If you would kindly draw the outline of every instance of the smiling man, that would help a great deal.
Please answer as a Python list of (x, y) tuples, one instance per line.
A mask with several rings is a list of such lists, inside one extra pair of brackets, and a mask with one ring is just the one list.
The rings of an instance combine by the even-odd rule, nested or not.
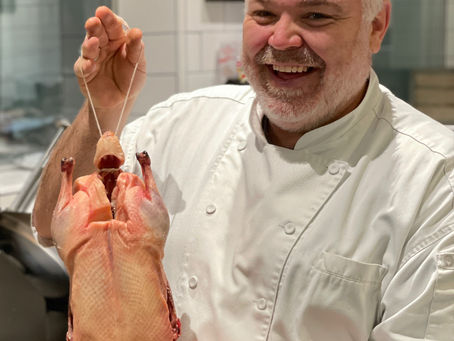
[[(187, 341), (270, 340), (274, 341), (415, 340), (452, 340), (454, 308), (454, 137), (452, 132), (397, 98), (380, 84), (371, 66), (372, 55), (378, 51), (389, 24), (391, 5), (389, 0), (246, 0), (242, 61), (251, 86), (222, 85), (177, 95), (151, 108), (145, 116), (126, 126), (122, 133), (126, 171), (140, 173), (139, 165), (134, 162), (134, 153), (145, 149), (149, 152), (155, 179), (170, 215), (170, 229), (165, 250), (164, 264), (182, 326), (181, 340)], [(80, 70), (84, 71), (103, 130), (115, 128), (134, 65), (139, 60), (139, 71), (126, 106), (128, 112), (143, 84), (145, 71), (140, 29), (123, 32), (121, 21), (108, 8), (102, 7), (86, 23), (87, 36), (82, 46), (83, 56), (76, 61), (75, 70), (85, 94)], [(49, 223), (59, 187), (53, 180), (57, 175), (60, 157), (71, 155), (76, 158), (75, 176), (89, 172), (98, 132), (86, 102), (80, 113), (55, 150), (44, 174), (34, 211), (34, 222), (42, 241), (52, 239)]]
[[(380, 45), (389, 23), (390, 6), (388, 2), (373, 0), (368, 4), (357, 1), (350, 2), (338, 1), (320, 1), (247, 1), (246, 16), (244, 22), (243, 61), (248, 79), (256, 92), (259, 103), (266, 111), (266, 116), (270, 121), (270, 138), (283, 143), (290, 148), (303, 133), (331, 122), (343, 116), (358, 106), (364, 96), (371, 63), (371, 54), (379, 51)], [(292, 137), (284, 138), (288, 131), (298, 133)]]

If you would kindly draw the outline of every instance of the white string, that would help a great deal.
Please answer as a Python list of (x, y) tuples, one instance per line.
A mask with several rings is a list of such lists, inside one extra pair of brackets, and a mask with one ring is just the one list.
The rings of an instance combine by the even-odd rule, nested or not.
[[(129, 85), (119, 118), (115, 132), (115, 135), (117, 135), (123, 116), (127, 103), (132, 86), (140, 60), (143, 50), (143, 46), (141, 46), (139, 57), (134, 67), (134, 68)], [(87, 94), (90, 103), (100, 135), (102, 137), (102, 131), (95, 108), (93, 102), (88, 86), (85, 76), (82, 69), (82, 67), (80, 64), (80, 70)], [(122, 22), (128, 32), (130, 29), (128, 25), (124, 19), (118, 16), (117, 16)], [(81, 56), (83, 59), (82, 50), (81, 52)]]
[(141, 49), (138, 60), (135, 65), (128, 89), (126, 95), (123, 105), (120, 115), (115, 132), (115, 135), (117, 135), (123, 116), (127, 103), (129, 96), (138, 67), (143, 48), (141, 45)]
[(102, 136), (102, 132), (98, 118), (96, 112), (91, 96), (86, 79), (82, 69), (82, 66), (80, 66), (80, 72), (81, 72), (84, 83), (88, 97), (94, 116), (100, 136)]

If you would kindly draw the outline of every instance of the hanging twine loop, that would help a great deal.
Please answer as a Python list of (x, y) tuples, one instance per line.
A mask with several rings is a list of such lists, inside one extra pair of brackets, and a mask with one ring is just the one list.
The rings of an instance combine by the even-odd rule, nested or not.
[[(134, 80), (139, 64), (141, 56), (143, 52), (143, 47), (142, 45), (137, 62), (135, 64), (133, 71), (123, 104), (117, 125), (114, 134), (118, 135), (119, 128), (122, 120), (132, 87)], [(88, 98), (96, 123), (100, 136), (102, 136), (102, 131), (93, 101), (91, 95), (86, 78), (81, 65), (79, 67), (87, 94)], [(126, 21), (122, 17), (118, 16), (116, 17), (122, 21), (123, 29), (128, 33), (130, 29)], [(83, 58), (82, 50), (81, 52), (81, 57)], [(94, 60), (95, 62), (98, 57)]]

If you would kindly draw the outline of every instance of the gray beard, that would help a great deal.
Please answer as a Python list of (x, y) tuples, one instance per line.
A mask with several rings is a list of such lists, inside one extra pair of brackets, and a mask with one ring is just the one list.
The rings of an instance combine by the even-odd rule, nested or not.
[[(327, 76), (325, 62), (313, 52), (303, 47), (300, 52), (278, 51), (277, 53), (267, 46), (257, 56), (254, 62), (250, 62), (243, 53), (242, 59), (244, 70), (250, 83), (257, 95), (257, 100), (263, 111), (272, 123), (280, 128), (290, 132), (299, 132), (304, 133), (327, 124), (339, 118), (342, 111), (347, 107), (349, 103), (363, 88), (368, 78), (370, 72), (371, 56), (367, 49), (360, 49), (355, 45), (355, 54), (351, 64)], [(321, 69), (321, 78), (317, 89), (311, 91), (315, 95), (305, 94), (304, 89), (284, 89), (273, 86), (266, 77), (268, 72), (264, 64), (273, 64), (273, 62), (292, 62), (296, 64), (313, 65)]]

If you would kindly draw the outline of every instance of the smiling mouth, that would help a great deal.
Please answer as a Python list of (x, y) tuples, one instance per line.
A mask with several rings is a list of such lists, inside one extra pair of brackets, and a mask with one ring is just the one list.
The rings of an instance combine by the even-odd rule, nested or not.
[(312, 66), (294, 65), (286, 65), (266, 64), (267, 67), (273, 75), (282, 80), (289, 80), (298, 78), (303, 77), (309, 75), (314, 72), (317, 68)]
[(268, 65), (272, 67), (273, 71), (283, 73), (288, 73), (292, 74), (301, 73), (306, 73), (311, 72), (314, 68), (310, 66), (300, 66), (302, 65), (297, 66), (285, 65), (287, 66), (272, 65)]

